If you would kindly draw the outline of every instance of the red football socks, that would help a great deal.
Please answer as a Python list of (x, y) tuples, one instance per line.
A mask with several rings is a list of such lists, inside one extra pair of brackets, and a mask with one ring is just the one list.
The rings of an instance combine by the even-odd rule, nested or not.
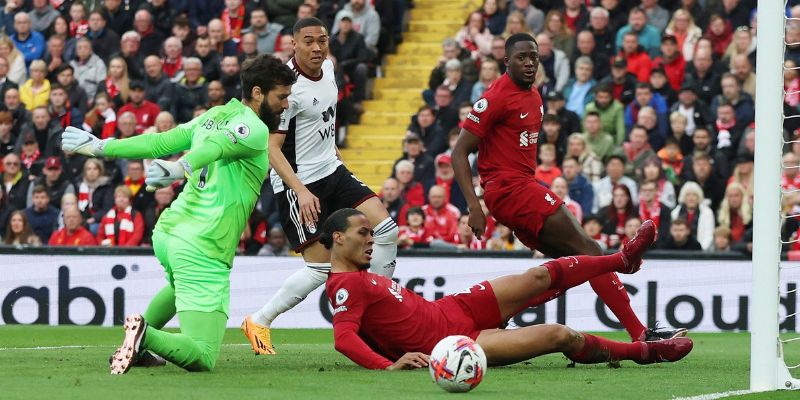
[(646, 329), (634, 312), (630, 305), (630, 300), (626, 289), (618, 277), (616, 273), (608, 273), (594, 278), (589, 281), (594, 291), (604, 302), (617, 318), (629, 334), (633, 340), (638, 340), (641, 335)]
[(648, 352), (647, 344), (643, 342), (636, 342), (630, 343), (613, 341), (608, 339), (584, 333), (581, 333), (585, 341), (584, 345), (580, 350), (573, 354), (564, 354), (571, 360), (578, 363), (587, 364), (591, 364), (623, 360), (631, 360), (639, 362), (647, 360)]

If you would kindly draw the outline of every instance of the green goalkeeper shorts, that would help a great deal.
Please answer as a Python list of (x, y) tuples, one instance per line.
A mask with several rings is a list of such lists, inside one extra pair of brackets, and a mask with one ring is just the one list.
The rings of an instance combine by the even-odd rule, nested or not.
[(181, 238), (155, 230), (153, 234), (153, 247), (156, 256), (166, 272), (166, 277), (170, 284), (175, 290), (175, 304), (177, 312), (188, 311), (213, 312), (219, 311), (229, 316), (230, 288), (230, 268), (224, 263), (206, 256), (197, 248)]

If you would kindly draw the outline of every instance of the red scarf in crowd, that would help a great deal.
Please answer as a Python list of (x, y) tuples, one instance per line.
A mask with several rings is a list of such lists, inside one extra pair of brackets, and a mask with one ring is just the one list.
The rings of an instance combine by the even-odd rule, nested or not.
[(177, 73), (181, 70), (182, 66), (182, 57), (180, 54), (175, 61), (170, 61), (166, 58), (162, 59), (163, 68), (163, 72), (170, 78), (174, 78)]
[(85, 36), (88, 31), (89, 27), (87, 19), (76, 22), (72, 20), (69, 24), (69, 29), (70, 37), (79, 38)]
[(27, 168), (25, 169), (30, 169), (34, 162), (39, 159), (40, 155), (40, 151), (36, 150), (32, 155), (28, 155), (23, 152), (20, 156), (21, 160), (21, 163)]
[(236, 16), (232, 17), (228, 8), (223, 11), (221, 18), (224, 26), (226, 39), (232, 39), (238, 43), (241, 39), (241, 32), (244, 23), (245, 9), (244, 5), (240, 5), (236, 13)]
[[(128, 206), (123, 210), (118, 210), (115, 206), (101, 219), (100, 228), (98, 232), (98, 242), (102, 245), (116, 246), (120, 243), (127, 243), (134, 232), (134, 224), (132, 207)], [(117, 221), (119, 228), (117, 232), (115, 228)]]
[(111, 77), (107, 77), (105, 80), (106, 90), (107, 93), (111, 99), (114, 99), (118, 94), (119, 96), (120, 91), (116, 84), (113, 81)]
[(660, 203), (657, 196), (649, 205), (643, 200), (640, 200), (639, 213), (641, 220), (645, 221), (650, 218), (654, 223), (657, 229), (659, 227), (660, 219), (660, 214), (661, 210)]

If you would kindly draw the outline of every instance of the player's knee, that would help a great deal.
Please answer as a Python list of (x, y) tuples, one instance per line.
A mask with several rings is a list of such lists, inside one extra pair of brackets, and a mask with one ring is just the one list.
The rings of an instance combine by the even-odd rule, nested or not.
[(533, 285), (543, 285), (545, 288), (549, 286), (550, 278), (550, 272), (546, 267), (541, 266), (529, 269), (525, 274), (530, 281), (531, 279)]
[(566, 326), (558, 324), (559, 325), (553, 325), (551, 334), (553, 338), (553, 342), (556, 346), (558, 350), (562, 352), (569, 351), (575, 348), (580, 341), (581, 335), (577, 332)]

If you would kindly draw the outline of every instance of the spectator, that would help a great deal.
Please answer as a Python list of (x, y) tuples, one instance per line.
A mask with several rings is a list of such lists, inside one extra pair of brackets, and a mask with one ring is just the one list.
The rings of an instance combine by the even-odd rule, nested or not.
[(433, 91), (437, 89), (446, 80), (446, 73), (445, 66), (446, 62), (453, 59), (457, 59), (462, 62), (462, 78), (470, 82), (474, 82), (477, 78), (478, 74), (476, 68), (475, 63), (471, 60), (469, 51), (462, 49), (458, 43), (452, 37), (444, 40), (442, 46), (443, 50), (443, 54), (437, 65), (432, 71), (429, 78), (428, 88)]
[(655, 110), (651, 107), (647, 106), (641, 108), (638, 115), (637, 124), (645, 128), (647, 132), (649, 142), (654, 151), (658, 151), (664, 146), (668, 132), (657, 116)]
[(232, 40), (225, 37), (224, 25), (220, 19), (212, 19), (208, 25), (208, 36), (212, 49), (224, 56), (235, 55), (238, 51), (238, 44)]
[(176, 123), (173, 116), (167, 111), (161, 111), (156, 118), (155, 125), (153, 126), (157, 129), (155, 131), (159, 133), (161, 132), (165, 132), (176, 127)]
[(52, 234), (59, 214), (59, 210), (50, 204), (50, 198), (47, 188), (38, 184), (33, 190), (32, 195), (32, 205), (24, 210), (25, 214), (33, 232), (40, 238), (49, 238)]
[[(722, 93), (714, 98), (711, 104), (711, 111), (719, 113), (718, 108), (722, 103), (726, 102), (732, 105), (735, 111), (735, 120), (737, 125), (742, 128), (754, 122), (755, 109), (753, 99), (750, 95), (742, 91), (740, 82), (734, 74), (726, 73), (722, 77), (720, 82)], [(733, 142), (738, 145), (738, 141)]]
[[(406, 160), (401, 160), (396, 163), (394, 168), (395, 176), (400, 185), (400, 196), (404, 203), (411, 207), (422, 206), (425, 202), (425, 198), (423, 185), (414, 178), (414, 172), (415, 168), (413, 162)], [(401, 213), (399, 217), (398, 224), (403, 225), (403, 214)]]
[(450, 90), (453, 98), (451, 104), (457, 105), (469, 101), (471, 89), (473, 82), (466, 81), (463, 77), (463, 64), (458, 60), (448, 60), (445, 66), (446, 74), (446, 78), (443, 83)]
[(67, 97), (70, 105), (78, 109), (82, 113), (89, 111), (89, 102), (87, 92), (77, 84), (74, 78), (74, 68), (66, 63), (57, 68), (55, 72), (58, 82), (64, 89), (67, 93)]
[(593, 62), (589, 57), (581, 56), (575, 62), (575, 78), (570, 79), (564, 90), (564, 96), (566, 100), (566, 109), (575, 113), (580, 117), (582, 117), (584, 110), (588, 104), (594, 100), (594, 94), (593, 89), (597, 82), (592, 78)]
[(288, 62), (294, 55), (294, 44), (292, 35), (281, 35), (279, 39), (279, 46), (280, 50), (277, 50), (273, 55), (278, 58), (284, 62)]
[(43, 176), (32, 182), (28, 196), (27, 204), (33, 204), (33, 189), (40, 186), (47, 190), (50, 203), (54, 205), (61, 204), (62, 197), (66, 194), (75, 194), (75, 186), (64, 176), (60, 158), (56, 156), (51, 156), (46, 159), (43, 170)]
[(125, 61), (122, 57), (113, 57), (108, 64), (108, 76), (98, 86), (98, 92), (103, 93), (107, 93), (113, 104), (115, 109), (118, 109), (126, 103), (129, 99), (129, 91), (130, 79), (128, 75), (127, 65)]
[(482, 250), (486, 248), (486, 243), (475, 236), (471, 228), (468, 223), (469, 215), (463, 215), (459, 217), (457, 230), (455, 236), (449, 241), (455, 244), (458, 249), (473, 250)]
[(506, 22), (507, 16), (505, 12), (505, 6), (501, 9), (498, 5), (498, 0), (484, 0), (482, 7), (479, 11), (482, 15), (485, 21), (487, 27), (492, 35), (499, 35), (503, 32)]
[(594, 200), (594, 190), (591, 183), (580, 173), (581, 166), (577, 158), (571, 156), (564, 159), (563, 168), (564, 173), (563, 177), (568, 185), (569, 191), (569, 197), (578, 204), (583, 212), (588, 213), (592, 208)]
[(226, 95), (225, 96), (226, 102), (232, 98), (241, 98), (242, 92), (240, 73), (240, 66), (237, 58), (233, 56), (227, 56), (222, 59), (221, 71), (222, 73), (220, 80), (224, 87)]
[[(192, 52), (194, 49), (195, 41), (197, 37), (192, 29), (188, 18), (183, 15), (178, 15), (174, 20), (170, 33), (181, 41), (183, 51), (182, 55), (185, 57), (191, 56)], [(168, 38), (169, 33), (165, 34)], [(207, 33), (203, 35), (207, 37)]]
[(755, 43), (753, 35), (749, 28), (745, 27), (738, 27), (734, 33), (732, 41), (728, 46), (723, 55), (722, 63), (727, 67), (726, 70), (735, 71), (734, 59), (738, 56), (743, 56), (753, 65), (755, 65)]
[[(13, 122), (11, 131), (13, 136), (17, 136), (21, 133), (20, 130), (23, 124), (31, 120), (31, 113), (25, 109), (24, 104), (21, 103), (19, 96), (19, 90), (15, 88), (9, 88), (6, 92), (4, 98), (6, 109), (11, 113)], [(51, 91), (52, 93), (52, 86)]]
[[(13, 139), (11, 130), (13, 121), (10, 112), (6, 111), (0, 111), (0, 158), (4, 158), (8, 154), (15, 152), (16, 144)], [(2, 232), (1, 228), (0, 232)]]
[(35, 107), (46, 106), (48, 101), (50, 90), (50, 82), (46, 79), (47, 67), (44, 61), (40, 60), (36, 60), (31, 63), (30, 70), (30, 74), (31, 78), (27, 81), (19, 88), (20, 98), (28, 111), (32, 111)]
[[(604, 173), (603, 165), (595, 153), (591, 151), (588, 147), (585, 139), (581, 133), (574, 133), (569, 135), (566, 155), (564, 161), (568, 158), (574, 158), (578, 161), (580, 173), (593, 184), (601, 179)], [(585, 209), (587, 212), (591, 211), (591, 207)]]
[(592, 101), (586, 104), (584, 118), (584, 129), (586, 129), (586, 123), (589, 113), (595, 113), (599, 116), (601, 124), (601, 131), (611, 136), (615, 145), (620, 146), (625, 140), (624, 106), (613, 97), (613, 90), (611, 86), (607, 84), (601, 84), (594, 88), (594, 97)]
[(440, 124), (436, 121), (434, 110), (430, 107), (426, 106), (422, 106), (416, 115), (411, 118), (411, 123), (407, 129), (407, 134), (412, 133), (416, 134), (421, 138), (425, 151), (431, 155), (438, 155), (446, 150), (447, 146), (445, 134)]
[(739, 183), (733, 182), (728, 185), (725, 192), (725, 197), (718, 210), (717, 217), (718, 226), (727, 228), (731, 230), (731, 241), (735, 243), (743, 239), (745, 231), (749, 228), (752, 222), (752, 211), (749, 200), (746, 196), (748, 191)]
[(591, 31), (584, 30), (577, 33), (576, 50), (572, 56), (572, 65), (575, 65), (575, 61), (581, 57), (588, 57), (593, 63), (592, 77), (595, 81), (599, 81), (610, 75), (610, 66), (611, 64), (609, 56), (596, 47), (596, 41)]
[[(295, 23), (297, 19), (296, 16), (299, 7), (304, 4), (304, 0), (267, 0), (265, 6), (267, 13), (275, 22), (287, 27), (292, 27)], [(213, 0), (212, 3), (216, 3)]]
[[(702, 188), (706, 198), (710, 200), (710, 205), (713, 210), (718, 210), (725, 192), (725, 186), (722, 180), (714, 174), (713, 169), (712, 159), (708, 154), (702, 153), (696, 153), (692, 165), (694, 179)], [(699, 130), (696, 132), (705, 132)]]
[(88, 17), (88, 13), (85, 5), (81, 2), (73, 2), (69, 9), (69, 30), (68, 37), (73, 37), (78, 38), (84, 36), (89, 31)]
[(594, 214), (600, 209), (609, 205), (612, 201), (612, 189), (617, 186), (622, 185), (626, 186), (633, 202), (638, 204), (638, 191), (636, 181), (629, 177), (624, 175), (626, 160), (623, 155), (611, 154), (606, 161), (606, 171), (607, 175), (594, 184), (595, 199), (592, 208)]
[(657, 157), (649, 142), (648, 133), (647, 129), (641, 125), (634, 125), (630, 133), (629, 141), (623, 144), (622, 150), (629, 162), (626, 165), (626, 174), (631, 175), (642, 167), (644, 163), (648, 158)]
[(552, 182), (553, 179), (562, 175), (562, 171), (556, 164), (556, 149), (554, 145), (549, 143), (539, 145), (539, 162), (536, 168), (535, 173), (537, 179), (549, 186)]
[[(189, 2), (188, 15), (190, 19), (192, 28), (195, 29), (198, 36), (204, 36), (209, 30), (208, 26), (211, 20), (221, 15), (225, 7), (225, 3), (218, 0), (194, 0)], [(269, 9), (270, 3), (280, 2), (280, 0), (272, 0), (267, 2), (267, 6)]]
[(142, 56), (157, 55), (166, 37), (166, 34), (156, 28), (153, 23), (153, 15), (146, 9), (140, 9), (135, 13), (134, 20), (134, 25), (135, 31), (140, 37), (140, 50)]
[(599, 113), (595, 111), (591, 111), (586, 113), (586, 117), (584, 123), (585, 131), (583, 135), (583, 138), (588, 147), (588, 150), (596, 155), (600, 159), (605, 159), (614, 152), (614, 140), (610, 135), (602, 131), (602, 126)]
[(497, 224), (494, 233), (487, 242), (487, 249), (495, 251), (517, 251), (526, 249), (525, 245), (516, 238), (511, 229), (506, 226), (501, 224)]
[(721, 58), (724, 54), (729, 44), (731, 43), (733, 34), (731, 24), (718, 14), (714, 14), (710, 17), (708, 26), (703, 37), (709, 39), (712, 43), (713, 54), (718, 58)]
[(199, 37), (195, 42), (195, 46), (193, 56), (197, 57), (203, 64), (203, 76), (208, 81), (220, 79), (221, 69), (221, 58), (219, 54), (211, 48), (210, 42), (207, 37)]
[(553, 48), (558, 49), (564, 52), (571, 61), (575, 51), (575, 31), (567, 26), (564, 16), (559, 10), (553, 9), (548, 12), (545, 18), (545, 25), (542, 32), (549, 35), (553, 44)]
[(422, 208), (425, 213), (425, 227), (434, 239), (449, 240), (455, 235), (460, 215), (460, 211), (454, 206), (448, 203), (446, 197), (446, 188), (436, 185), (431, 187), (428, 193), (428, 204), (425, 204)]
[[(470, 103), (475, 103), (480, 99), (485, 91), (493, 82), (499, 78), (501, 74), (497, 61), (491, 58), (486, 58), (481, 64), (479, 79), (473, 84), (470, 97)], [(491, 2), (496, 0), (487, 0)]]
[(93, 108), (87, 114), (83, 124), (83, 129), (92, 132), (99, 137), (103, 139), (114, 137), (117, 125), (117, 118), (110, 98), (107, 93), (101, 92), (96, 95)]
[(14, 206), (8, 203), (6, 194), (5, 193), (5, 185), (0, 185), (0, 239), (2, 239), (2, 234), (5, 234), (11, 213), (15, 210)]
[(717, 227), (714, 231), (714, 243), (712, 249), (709, 251), (723, 252), (727, 252), (731, 251), (731, 232), (729, 228), (723, 227)]
[[(598, 6), (591, 9), (590, 13), (589, 28), (594, 38), (598, 52), (607, 57), (611, 57), (615, 52), (615, 33), (619, 26), (611, 26), (609, 9)], [(622, 24), (624, 24), (625, 15), (621, 15), (622, 19)], [(610, 0), (614, 2), (619, 0)]]
[(164, 43), (164, 57), (162, 60), (162, 66), (164, 74), (174, 82), (176, 82), (180, 80), (182, 76), (183, 58), (182, 52), (183, 50), (181, 41), (177, 38), (173, 36), (168, 38)]
[(6, 77), (14, 83), (18, 85), (25, 82), (27, 79), (27, 65), (23, 54), (18, 50), (10, 37), (4, 35), (0, 37), (0, 58), (7, 60), (9, 71), (8, 69)]
[(581, 129), (581, 124), (580, 119), (576, 113), (567, 109), (564, 97), (560, 92), (552, 91), (545, 94), (546, 108), (546, 113), (557, 116), (561, 123), (562, 130), (568, 133), (573, 132), (579, 132)]
[(171, 204), (174, 201), (175, 193), (172, 185), (156, 190), (154, 197), (155, 201), (151, 202), (143, 212), (143, 216), (145, 227), (145, 232), (142, 241), (143, 244), (152, 245), (152, 234), (155, 227), (160, 216)]
[(289, 251), (290, 247), (286, 238), (285, 234), (282, 229), (278, 227), (275, 227), (271, 229), (270, 228), (268, 242), (259, 250), (258, 255), (261, 256), (289, 256)]
[(456, 207), (461, 212), (466, 211), (467, 205), (459, 186), (455, 179), (455, 174), (452, 165), (452, 160), (449, 154), (439, 154), (435, 159), (435, 177), (424, 183), (424, 188), (425, 192), (429, 192), (435, 186), (439, 186), (445, 190), (445, 202)]
[(748, 195), (752, 196), (754, 187), (753, 183), (754, 179), (754, 173), (753, 169), (754, 161), (753, 155), (741, 155), (736, 158), (736, 164), (731, 176), (728, 181), (728, 184), (736, 182), (741, 185), (745, 190)]
[(623, 48), (624, 36), (630, 32), (634, 33), (637, 39), (637, 43), (647, 52), (649, 56), (654, 57), (658, 55), (661, 37), (660, 30), (648, 23), (648, 18), (644, 10), (639, 7), (634, 7), (630, 9), (628, 16), (628, 24), (619, 29), (616, 36), (616, 47), (620, 52)]
[(580, 204), (573, 199), (569, 194), (568, 185), (565, 177), (556, 177), (550, 187), (551, 191), (555, 194), (563, 201), (565, 206), (580, 224), (583, 219), (583, 210)]
[(662, 165), (662, 160), (658, 157), (650, 157), (644, 160), (640, 168), (636, 170), (636, 174), (640, 181), (640, 185), (646, 182), (653, 182), (656, 186), (656, 194), (660, 202), (664, 204), (671, 209), (676, 206), (675, 190), (674, 186), (668, 178)]
[(785, 191), (791, 191), (800, 189), (800, 158), (797, 154), (789, 152), (783, 155), (782, 161), (783, 173), (781, 180), (781, 188)]
[(665, 34), (662, 38), (661, 49), (661, 56), (657, 57), (653, 60), (652, 67), (653, 71), (661, 69), (666, 76), (669, 83), (670, 87), (676, 91), (680, 89), (685, 78), (686, 62), (679, 51), (677, 40), (675, 36)]
[(221, 81), (215, 80), (208, 83), (208, 90), (207, 94), (208, 98), (207, 108), (209, 108), (226, 104), (225, 101), (225, 91)]
[(172, 102), (171, 112), (179, 123), (187, 122), (193, 118), (193, 112), (196, 107), (207, 103), (207, 85), (204, 78), (201, 76), (202, 70), (202, 64), (199, 59), (191, 57), (183, 60), (184, 77), (174, 86), (174, 98)]
[(114, 206), (105, 215), (101, 220), (96, 239), (101, 246), (122, 247), (140, 246), (144, 231), (144, 222), (141, 214), (131, 207), (131, 193), (129, 188), (125, 186), (118, 186), (114, 192)]
[[(131, 112), (125, 112), (119, 116), (117, 125), (117, 129), (114, 134), (114, 138), (121, 139), (128, 138), (132, 137), (136, 135), (135, 129), (136, 123), (136, 116)], [(127, 160), (117, 160), (123, 162), (127, 162)]]
[(597, 214), (601, 217), (602, 233), (608, 235), (608, 248), (615, 248), (620, 244), (622, 237), (625, 233), (624, 228), (625, 223), (630, 217), (639, 216), (638, 209), (634, 206), (635, 202), (631, 199), (631, 195), (627, 186), (623, 185), (616, 185), (612, 191), (613, 199), (608, 206), (600, 209)]
[(662, 240), (668, 236), (671, 220), (671, 213), (670, 208), (660, 201), (658, 194), (658, 187), (656, 182), (652, 181), (643, 181), (640, 186), (640, 191), (639, 195), (640, 201), (638, 205), (638, 215), (642, 221), (652, 220), (658, 230), (658, 235)]
[(42, 32), (46, 31), (54, 21), (56, 17), (60, 16), (61, 14), (53, 8), (47, 0), (33, 0), (32, 3), (33, 9), (30, 14), (31, 28), (33, 31)]
[(145, 72), (147, 76), (144, 81), (145, 89), (145, 99), (158, 105), (163, 110), (170, 108), (172, 94), (171, 93), (172, 85), (168, 77), (163, 73), (161, 60), (155, 56), (148, 56), (144, 61)]
[(19, 12), (14, 17), (14, 28), (16, 32), (10, 36), (15, 46), (24, 56), (26, 66), (29, 66), (32, 61), (42, 58), (46, 47), (44, 36), (37, 31), (31, 31), (31, 19), (28, 13), (24, 12)]
[(570, 76), (570, 70), (569, 59), (563, 51), (553, 48), (551, 38), (546, 34), (540, 34), (535, 37), (539, 47), (539, 56), (540, 64), (539, 68), (543, 68), (546, 75), (550, 81), (555, 83), (555, 90), (561, 93), (569, 80)]
[[(672, 111), (669, 116), (670, 122), (670, 132), (666, 142), (668, 144), (672, 140), (678, 145), (680, 158), (682, 159), (684, 154), (687, 155), (692, 153), (694, 145), (691, 137), (688, 135), (687, 130), (688, 119), (685, 115), (677, 111)], [(662, 155), (660, 150), (659, 153), (659, 157), (665, 159)], [(680, 168), (675, 173), (680, 174), (681, 173)]]
[[(698, 28), (707, 26), (709, 16), (705, 8), (707, 5), (697, 0), (682, 0), (680, 4), (679, 9), (693, 17), (694, 22)], [(688, 58), (687, 61), (691, 61)]]
[(248, 59), (257, 57), (259, 54), (257, 47), (257, 38), (256, 34), (252, 33), (244, 33), (241, 40), (240, 45), (241, 50), (239, 52), (238, 58), (241, 64)]
[(385, 180), (380, 193), (380, 197), (383, 204), (387, 211), (395, 222), (398, 222), (400, 215), (408, 208), (401, 196), (401, 185), (396, 178), (389, 177)]
[(257, 37), (257, 48), (259, 53), (273, 53), (276, 49), (276, 44), (278, 44), (281, 31), (285, 28), (281, 24), (269, 21), (266, 11), (257, 7), (250, 14), (250, 27), (242, 31), (244, 33), (254, 33)]
[(549, 144), (555, 146), (556, 164), (560, 164), (564, 154), (566, 153), (567, 139), (566, 131), (562, 127), (561, 122), (558, 117), (552, 114), (545, 114), (541, 126), (541, 131), (538, 136), (538, 144), (540, 149), (543, 144)]
[(661, 137), (662, 142), (666, 134), (668, 125), (667, 106), (665, 99), (658, 94), (653, 92), (649, 83), (640, 83), (636, 85), (635, 100), (628, 105), (625, 110), (625, 124), (628, 131), (638, 120), (638, 115), (641, 109), (647, 106), (652, 107), (656, 115), (658, 127), (658, 131)]
[(129, 112), (133, 113), (136, 117), (136, 126), (135, 131), (137, 135), (142, 133), (146, 129), (153, 125), (160, 110), (158, 105), (145, 99), (145, 87), (143, 83), (139, 81), (131, 81), (129, 85), (129, 102), (119, 109), (119, 113), (122, 114)]
[(585, 3), (580, 0), (565, 0), (563, 6), (559, 8), (560, 11), (563, 15), (564, 25), (572, 31), (577, 32), (585, 28), (589, 22), (589, 12)]
[[(672, 105), (670, 112), (678, 112), (686, 118), (686, 133), (691, 139), (697, 128), (706, 128), (713, 120), (710, 111), (706, 103), (699, 99), (697, 95), (697, 89), (694, 84), (688, 82), (683, 84), (678, 95), (678, 102)], [(688, 153), (683, 154), (688, 155)]]
[(104, 0), (103, 17), (107, 21), (109, 29), (120, 35), (130, 30), (133, 28), (132, 24), (133, 20), (132, 11), (127, 0), (124, 8), (122, 5), (122, 0)]
[(92, 48), (97, 56), (104, 61), (109, 59), (110, 55), (120, 52), (120, 37), (125, 31), (116, 32), (111, 29), (107, 29), (106, 24), (106, 20), (100, 10), (95, 10), (90, 13), (89, 18), (89, 30), (85, 36), (92, 42)]
[(642, 0), (641, 6), (647, 16), (648, 22), (659, 31), (664, 31), (668, 23), (670, 16), (668, 11), (658, 5), (657, 0)]
[[(505, 53), (505, 39), (500, 36), (496, 36), (492, 41), (492, 50), (490, 56), (487, 57), (486, 60), (494, 60), (498, 65), (501, 75), (506, 72), (506, 66), (504, 61)], [(537, 77), (540, 72), (538, 68), (537, 70)]]
[(609, 235), (602, 232), (602, 222), (600, 217), (596, 215), (586, 215), (582, 223), (583, 228), (586, 234), (598, 244), (602, 251), (606, 251), (609, 247)]
[(703, 250), (700, 243), (691, 235), (691, 231), (688, 223), (684, 218), (679, 218), (673, 221), (669, 229), (669, 236), (664, 240), (662, 242), (659, 248), (667, 250), (694, 250), (696, 251)]
[(86, 222), (89, 225), (90, 231), (96, 231), (101, 218), (113, 207), (114, 201), (114, 193), (111, 188), (109, 178), (104, 176), (105, 170), (103, 162), (95, 158), (88, 158), (85, 162), (82, 177), (75, 183), (78, 190), (78, 207), (84, 214), (88, 216)]
[(247, 25), (245, 22), (245, 8), (241, 0), (225, 0), (225, 8), (222, 12), (220, 18), (223, 24), (226, 40), (232, 40), (236, 43), (241, 42), (243, 28)]
[(680, 218), (687, 221), (692, 237), (696, 239), (700, 243), (703, 250), (709, 251), (713, 249), (715, 230), (715, 219), (714, 214), (710, 207), (706, 204), (704, 195), (701, 187), (696, 182), (687, 182), (682, 187), (679, 198), (679, 205), (673, 210), (671, 214), (673, 221)]
[(42, 242), (40, 238), (34, 233), (28, 221), (25, 213), (20, 210), (12, 212), (10, 216), (7, 229), (3, 238), (3, 243), (8, 245), (25, 246), (32, 246), (36, 247), (41, 246)]
[(127, 173), (123, 180), (123, 185), (127, 187), (131, 193), (131, 204), (133, 208), (140, 212), (144, 213), (151, 205), (155, 200), (153, 193), (145, 190), (145, 175), (144, 164), (142, 160), (129, 160), (127, 164)]
[[(0, 100), (4, 97), (6, 90), (10, 88), (18, 88), (18, 85), (10, 80), (7, 75), (9, 68), (8, 61), (4, 58), (0, 56)], [(0, 104), (2, 104), (1, 100)]]
[(600, 84), (610, 86), (613, 97), (624, 105), (630, 103), (634, 98), (635, 89), (638, 83), (636, 77), (627, 71), (627, 62), (623, 57), (617, 56), (612, 61), (611, 75), (601, 80)]
[[(155, 29), (155, 32), (158, 32), (162, 38), (170, 36), (172, 26), (175, 19), (179, 13), (178, 10), (171, 7), (168, 0), (150, 0), (148, 4), (143, 4), (140, 8), (148, 10), (151, 17), (151, 23)], [(134, 28), (139, 29), (137, 22), (138, 12), (134, 16)], [(157, 54), (158, 48), (156, 46), (156, 53), (152, 54)]]
[(87, 37), (79, 38), (76, 44), (76, 51), (77, 59), (70, 62), (75, 74), (75, 76), (79, 84), (86, 92), (89, 98), (94, 98), (97, 91), (99, 83), (103, 81), (107, 75), (106, 66), (97, 54), (93, 52), (91, 42)]
[[(524, 19), (524, 21), (527, 26), (532, 32), (539, 33), (543, 31), (544, 27), (544, 12), (532, 5), (530, 0), (512, 0), (509, 5), (513, 16), (514, 12), (519, 12)], [(503, 37), (509, 37), (505, 33)], [(512, 17), (509, 14), (509, 19)]]
[(58, 84), (52, 84), (50, 88), (50, 104), (48, 110), (52, 119), (58, 122), (63, 129), (69, 126), (77, 127), (81, 127), (84, 121), (84, 116), (79, 110), (70, 104), (66, 90)]
[(428, 247), (434, 238), (428, 230), (426, 220), (426, 214), (422, 208), (416, 206), (408, 209), (404, 220), (408, 223), (400, 226), (398, 238), (398, 246), (405, 249), (413, 247)]
[(335, 57), (337, 69), (339, 72), (344, 74), (355, 87), (352, 94), (352, 100), (357, 103), (362, 102), (366, 96), (366, 91), (368, 68), (366, 64), (372, 57), (362, 35), (353, 29), (352, 16), (346, 15), (340, 19), (340, 28), (338, 34), (330, 41), (330, 54)]
[(665, 34), (674, 36), (683, 58), (687, 63), (693, 60), (695, 50), (697, 42), (702, 36), (702, 29), (695, 25), (693, 14), (683, 8), (679, 8), (674, 12), (671, 20), (665, 30)]
[(723, 101), (717, 106), (716, 111), (718, 117), (715, 124), (716, 142), (716, 148), (729, 159), (734, 159), (738, 150), (742, 138), (744, 133), (743, 131), (744, 127), (737, 118), (733, 104)]
[(21, 159), (16, 153), (10, 153), (3, 158), (3, 171), (2, 173), (7, 201), (14, 209), (21, 210), (25, 209), (27, 205), (27, 194), (30, 181), (29, 177), (21, 170)]
[(618, 56), (626, 59), (627, 71), (634, 75), (639, 82), (648, 82), (652, 68), (652, 63), (651, 58), (642, 46), (639, 45), (638, 36), (633, 32), (628, 32), (623, 37), (622, 46)]
[(461, 29), (456, 33), (455, 40), (459, 43), (461, 47), (467, 50), (471, 53), (471, 58), (476, 59), (481, 59), (490, 55), (493, 36), (487, 27), (484, 19), (480, 12), (476, 11), (471, 13)]
[(35, 135), (31, 132), (24, 132), (21, 136), (21, 153), (20, 151), (21, 166), (24, 173), (28, 175), (31, 180), (41, 175), (43, 164), (43, 160)]
[(453, 102), (453, 95), (451, 91), (447, 86), (443, 84), (436, 89), (434, 96), (433, 108), (436, 112), (437, 122), (441, 125), (443, 132), (448, 132), (452, 129), (457, 126), (459, 122), (458, 105)]
[(55, 232), (50, 236), (48, 244), (51, 246), (96, 246), (97, 244), (94, 237), (91, 234), (83, 225), (83, 219), (79, 209), (75, 206), (63, 209), (64, 227)]
[(334, 23), (331, 32), (335, 35), (339, 32), (340, 26), (340, 22), (344, 16), (349, 15), (352, 19), (354, 30), (364, 36), (364, 39), (368, 49), (375, 53), (378, 52), (377, 46), (380, 33), (381, 23), (380, 17), (371, 3), (361, 0), (350, 0), (336, 15)]
[(713, 61), (711, 52), (703, 49), (698, 49), (695, 54), (691, 66), (687, 66), (685, 81), (694, 85), (697, 94), (701, 100), (708, 104), (721, 92), (720, 85), (720, 77), (713, 69)]
[(409, 133), (404, 141), (404, 156), (399, 159), (395, 164), (396, 165), (402, 160), (406, 160), (411, 161), (414, 165), (414, 180), (418, 182), (425, 182), (431, 179), (435, 176), (434, 167), (434, 161), (432, 156), (425, 151), (424, 145), (419, 135), (414, 132)]

